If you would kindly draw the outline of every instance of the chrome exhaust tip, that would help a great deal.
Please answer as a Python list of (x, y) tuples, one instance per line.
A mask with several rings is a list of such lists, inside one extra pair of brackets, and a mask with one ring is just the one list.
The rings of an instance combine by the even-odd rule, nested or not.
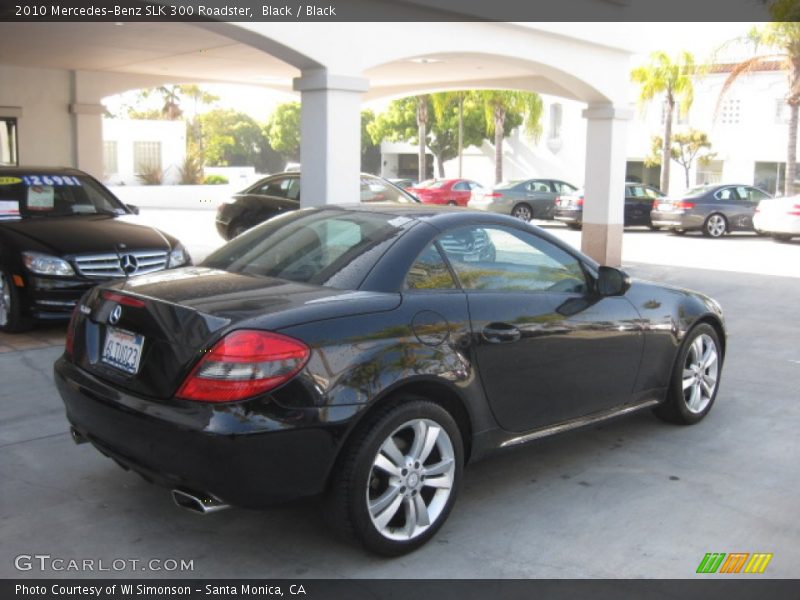
[(177, 506), (200, 514), (208, 514), (230, 508), (230, 505), (224, 503), (210, 494), (196, 494), (182, 490), (174, 489), (171, 492), (173, 500)]
[(73, 427), (70, 427), (70, 434), (72, 439), (74, 443), (78, 445), (88, 443), (89, 440), (79, 432)]

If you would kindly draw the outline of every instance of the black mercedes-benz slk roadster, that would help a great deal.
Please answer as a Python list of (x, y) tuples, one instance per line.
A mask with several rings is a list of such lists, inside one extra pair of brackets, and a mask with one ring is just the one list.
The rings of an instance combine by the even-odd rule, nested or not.
[(377, 553), (395, 555), (415, 549), (431, 538), (447, 518), (462, 482), (464, 464), (490, 452), (648, 407), (670, 422), (696, 423), (709, 412), (718, 391), (726, 341), (722, 312), (716, 301), (695, 292), (632, 280), (621, 270), (601, 266), (542, 230), (509, 216), (416, 205), (309, 208), (277, 217), (232, 240), (198, 265), (98, 286), (83, 296), (69, 325), (65, 353), (55, 364), (55, 377), (76, 442), (87, 441), (125, 467), (172, 489), (177, 504), (205, 513), (229, 506), (261, 507), (311, 496), (324, 496), (333, 525)]

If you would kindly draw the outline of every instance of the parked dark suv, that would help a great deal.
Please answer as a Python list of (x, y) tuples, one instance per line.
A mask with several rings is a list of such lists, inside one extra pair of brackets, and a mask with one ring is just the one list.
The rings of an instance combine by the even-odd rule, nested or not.
[(11, 332), (24, 330), (35, 319), (67, 319), (84, 292), (99, 283), (184, 265), (190, 262), (189, 256), (178, 240), (156, 229), (131, 222), (138, 209), (124, 204), (99, 182), (84, 172), (73, 169), (0, 167), (0, 331)]
[[(216, 226), (219, 233), (225, 240), (229, 240), (258, 224), (279, 214), (300, 208), (300, 173), (296, 171), (279, 173), (260, 180), (248, 188), (233, 196), (230, 202), (221, 205), (218, 209), (216, 219)], [(360, 182), (360, 202), (389, 202), (412, 203), (419, 202), (415, 197), (388, 181), (374, 175), (362, 174)]]

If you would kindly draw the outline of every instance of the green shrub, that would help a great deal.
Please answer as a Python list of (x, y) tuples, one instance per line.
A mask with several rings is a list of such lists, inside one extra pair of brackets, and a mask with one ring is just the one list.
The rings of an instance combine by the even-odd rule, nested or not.
[(207, 185), (222, 185), (227, 184), (230, 182), (225, 176), (212, 174), (205, 177), (203, 183)]

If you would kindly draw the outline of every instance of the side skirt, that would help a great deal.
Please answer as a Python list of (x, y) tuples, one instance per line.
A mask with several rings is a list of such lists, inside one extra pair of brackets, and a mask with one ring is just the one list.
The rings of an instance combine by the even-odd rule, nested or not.
[(630, 404), (599, 412), (569, 420), (508, 439), (499, 445), (500, 448), (510, 447), (522, 444), (538, 439), (596, 423), (602, 421), (624, 415), (650, 407), (657, 405), (660, 401), (652, 398), (634, 404)]

